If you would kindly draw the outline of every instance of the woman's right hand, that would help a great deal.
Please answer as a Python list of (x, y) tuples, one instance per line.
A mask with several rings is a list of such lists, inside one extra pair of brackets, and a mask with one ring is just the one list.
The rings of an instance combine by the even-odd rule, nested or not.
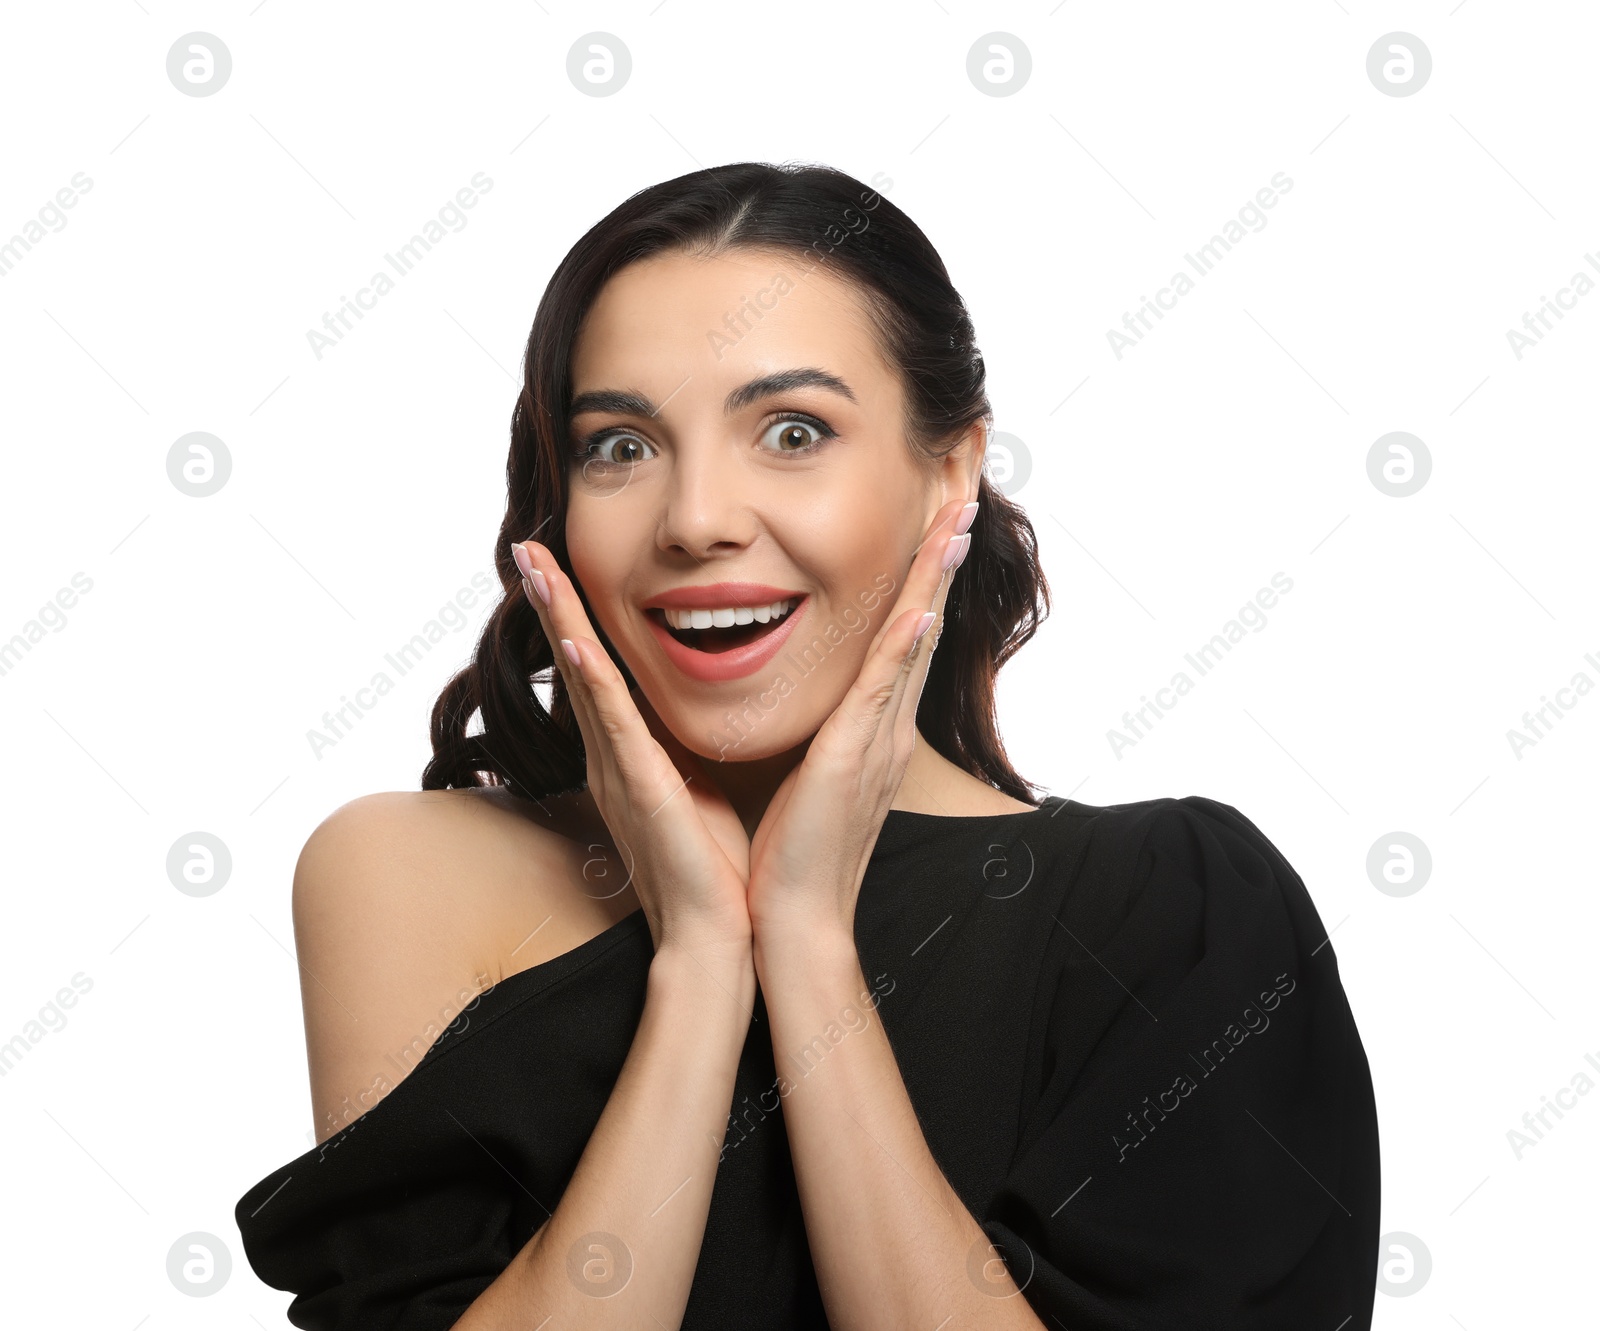
[[(653, 734), (630, 694), (621, 673), (598, 640), (574, 585), (543, 544), (530, 540), (511, 547), (528, 597), (549, 640), (584, 740), (588, 790), (614, 840), (649, 923), (657, 953), (667, 946), (739, 961), (748, 959), (752, 933), (746, 901), (750, 843), (738, 816), (721, 792), (707, 779), (697, 759), (663, 725)], [(571, 645), (577, 661), (564, 650), (563, 640)]]

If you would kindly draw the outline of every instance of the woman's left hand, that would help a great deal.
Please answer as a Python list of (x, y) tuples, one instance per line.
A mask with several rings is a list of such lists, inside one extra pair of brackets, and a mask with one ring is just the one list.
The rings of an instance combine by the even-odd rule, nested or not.
[(939, 511), (915, 557), (897, 603), (870, 646), (858, 678), (813, 739), (804, 758), (781, 782), (752, 838), (747, 902), (757, 951), (788, 941), (815, 941), (820, 935), (853, 942), (856, 901), (869, 858), (917, 743), (916, 716), (937, 633), (928, 631), (940, 617), (954, 571), (970, 546), (971, 534), (957, 534), (968, 501), (953, 501)]

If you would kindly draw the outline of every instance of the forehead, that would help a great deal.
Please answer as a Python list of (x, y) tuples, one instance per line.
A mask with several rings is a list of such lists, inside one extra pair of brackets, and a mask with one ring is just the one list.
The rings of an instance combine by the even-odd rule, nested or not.
[(864, 403), (890, 392), (893, 376), (855, 286), (807, 256), (786, 252), (735, 250), (711, 259), (671, 252), (635, 262), (609, 279), (588, 311), (572, 352), (572, 392), (634, 387), (671, 392), (691, 376), (718, 393), (757, 374), (799, 366), (818, 366), (846, 380)]

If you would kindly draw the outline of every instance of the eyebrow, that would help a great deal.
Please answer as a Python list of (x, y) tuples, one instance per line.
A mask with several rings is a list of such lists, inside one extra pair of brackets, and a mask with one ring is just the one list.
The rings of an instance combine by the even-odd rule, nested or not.
[[(781, 371), (758, 377), (731, 391), (725, 399), (724, 414), (731, 415), (766, 397), (803, 388), (817, 388), (837, 394), (854, 403), (858, 400), (847, 384), (839, 377), (821, 369), (809, 367)], [(596, 390), (576, 395), (569, 408), (569, 416), (574, 417), (587, 412), (655, 417), (661, 409), (646, 394), (629, 390)]]

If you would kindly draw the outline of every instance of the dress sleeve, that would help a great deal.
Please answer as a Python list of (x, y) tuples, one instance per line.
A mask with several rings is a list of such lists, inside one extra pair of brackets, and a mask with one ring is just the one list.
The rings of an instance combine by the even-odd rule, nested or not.
[(1316, 1326), (1362, 1331), (1371, 1325), (1377, 1258), (1379, 1186), (1377, 1121), (1369, 1069), (1325, 930), (1299, 876), (1251, 821), (1227, 805), (1194, 796), (1167, 801), (1097, 832), (1083, 869), (1063, 906), (1041, 978), (1047, 1009), (1035, 1102), (1006, 1177), (978, 1221), (1042, 1323), (1075, 1331), (1142, 1329), (1264, 1331)]
[(251, 1266), (267, 1285), (296, 1294), (286, 1310), (289, 1323), (309, 1331), (446, 1331), (521, 1248), (510, 1233), (519, 1222), (502, 1173), (498, 1182), (485, 1171), (486, 1159), (465, 1131), (454, 1130), (440, 1107), (397, 1101), (381, 1103), (322, 1144), (254, 1185), (236, 1204), (235, 1216)]

